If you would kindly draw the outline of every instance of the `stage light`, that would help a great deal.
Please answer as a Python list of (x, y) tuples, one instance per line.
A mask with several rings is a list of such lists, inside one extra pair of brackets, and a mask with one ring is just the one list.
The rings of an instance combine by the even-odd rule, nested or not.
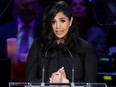
[(103, 79), (108, 81), (112, 81), (112, 76), (106, 75), (102, 77), (104, 78)]

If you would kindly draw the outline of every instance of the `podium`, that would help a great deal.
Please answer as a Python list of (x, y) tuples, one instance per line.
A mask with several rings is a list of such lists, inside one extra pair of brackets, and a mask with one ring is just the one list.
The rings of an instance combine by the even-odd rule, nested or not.
[(24, 82), (10, 82), (9, 85), (9, 87), (107, 87), (106, 83), (44, 83), (44, 86), (42, 83), (38, 83)]

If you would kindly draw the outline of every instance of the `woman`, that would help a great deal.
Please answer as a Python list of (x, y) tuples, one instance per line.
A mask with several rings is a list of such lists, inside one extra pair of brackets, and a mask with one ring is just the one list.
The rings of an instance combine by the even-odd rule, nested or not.
[(48, 7), (44, 16), (43, 24), (42, 39), (38, 39), (34, 41), (29, 53), (27, 63), (26, 76), (26, 80), (29, 81), (40, 81), (41, 83), (42, 75), (42, 69), (45, 69), (45, 74), (44, 72), (45, 77), (45, 79), (44, 77), (45, 82), (58, 83), (68, 83), (72, 81), (72, 71), (74, 68), (74, 74), (75, 72), (74, 78), (74, 82), (92, 82), (96, 81), (97, 73), (97, 59), (95, 54), (92, 48), (88, 43), (77, 36), (77, 28), (74, 24), (70, 6), (68, 6), (66, 2), (62, 1), (59, 1)]
[(95, 48), (96, 54), (98, 57), (102, 57), (106, 56), (106, 36), (104, 32), (100, 27), (98, 24), (98, 23), (95, 17), (94, 16), (92, 8), (89, 2), (89, 0), (72, 0), (71, 4), (71, 8), (73, 12), (73, 15), (77, 22), (78, 29), (80, 34), (80, 38), (81, 37), (90, 43), (91, 43), (91, 45)]

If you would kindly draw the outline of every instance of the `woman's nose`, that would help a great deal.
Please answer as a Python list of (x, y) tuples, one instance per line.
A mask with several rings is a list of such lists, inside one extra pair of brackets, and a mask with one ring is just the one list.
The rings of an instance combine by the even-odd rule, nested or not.
[(56, 28), (59, 29), (60, 27), (60, 23), (56, 23)]

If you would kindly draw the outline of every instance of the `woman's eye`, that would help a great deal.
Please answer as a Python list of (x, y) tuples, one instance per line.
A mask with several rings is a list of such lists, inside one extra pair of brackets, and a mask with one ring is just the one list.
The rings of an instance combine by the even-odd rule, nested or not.
[(66, 22), (64, 21), (66, 20), (61, 20), (62, 23)]
[(54, 21), (50, 22), (53, 24), (56, 22)]

